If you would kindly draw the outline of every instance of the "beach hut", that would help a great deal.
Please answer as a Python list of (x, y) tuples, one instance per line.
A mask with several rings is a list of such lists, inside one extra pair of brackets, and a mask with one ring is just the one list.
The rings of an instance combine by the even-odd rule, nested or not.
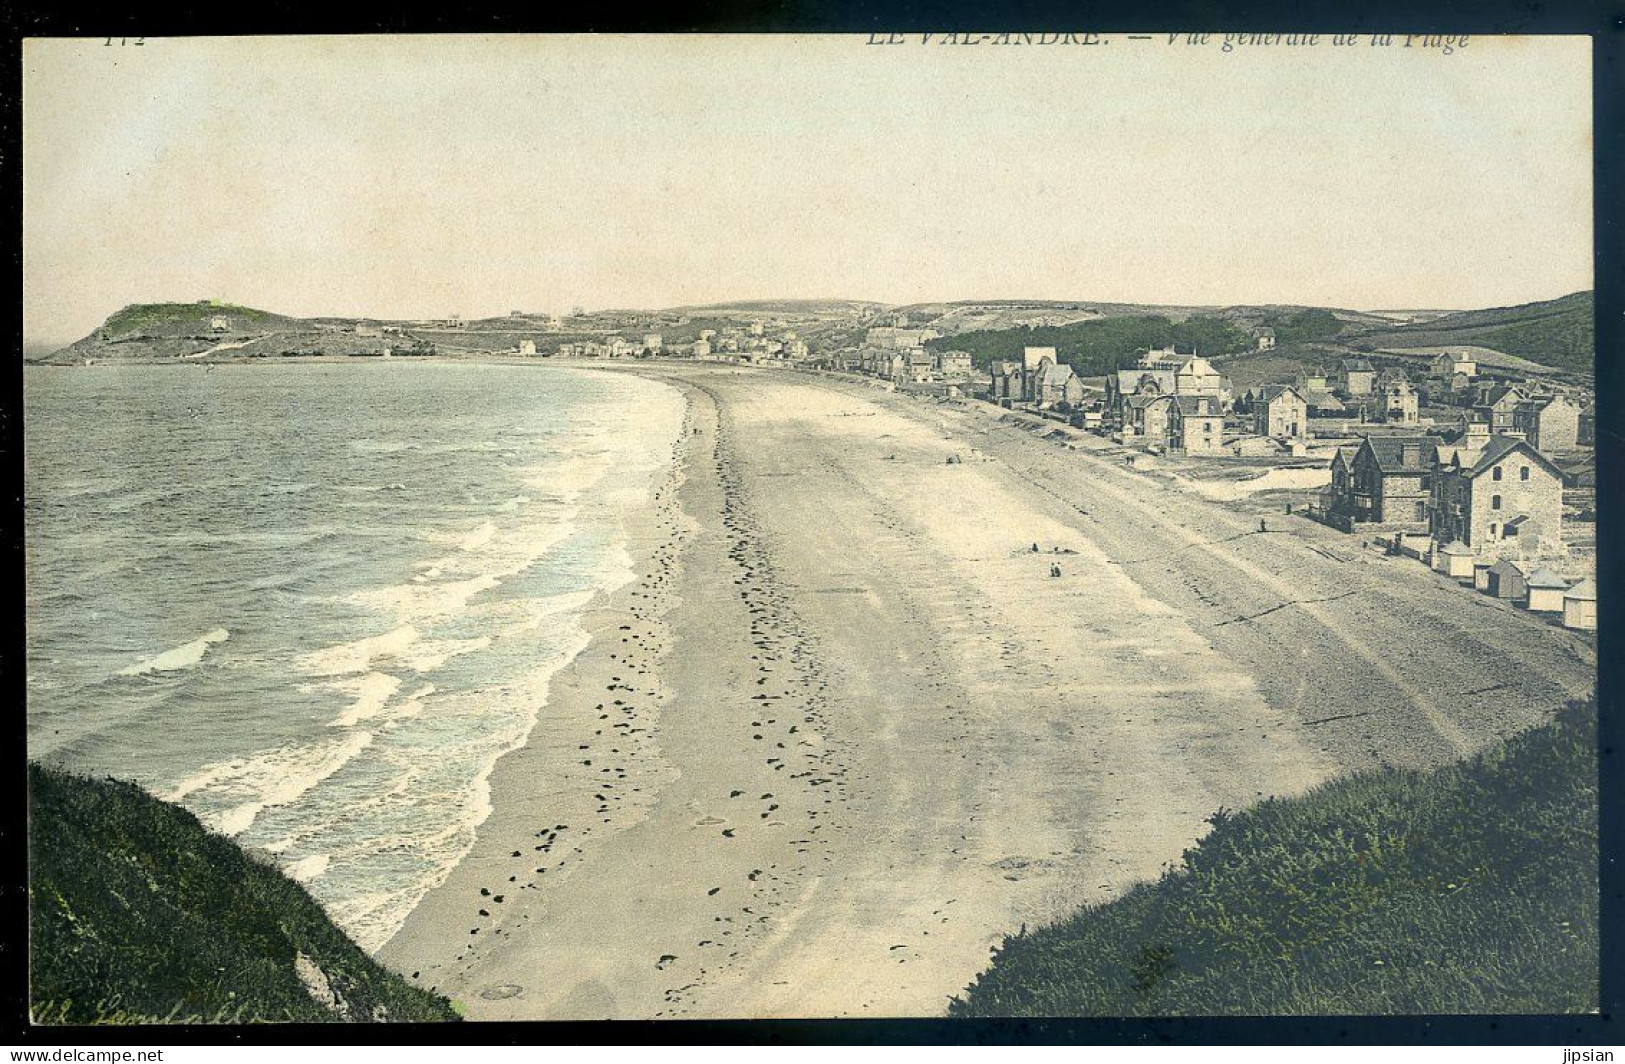
[(1474, 574), (1474, 563), (1475, 551), (1459, 540), (1452, 540), (1439, 550), (1436, 566), (1441, 573), (1452, 578), (1461, 579), (1471, 579)]
[(1596, 586), (1593, 580), (1587, 578), (1565, 592), (1563, 596), (1563, 623), (1566, 628), (1594, 631), (1596, 627)]
[(1569, 583), (1557, 574), (1546, 568), (1539, 568), (1526, 577), (1527, 597), (1527, 608), (1534, 612), (1562, 613), (1564, 609), (1564, 593), (1569, 587)]
[(1483, 560), (1474, 561), (1473, 570), (1473, 585), (1476, 591), (1486, 593), (1491, 593), (1491, 572), (1493, 563)]
[(1527, 591), (1524, 571), (1510, 560), (1504, 558), (1497, 561), (1490, 569), (1488, 592), (1498, 598), (1512, 600), (1523, 598)]

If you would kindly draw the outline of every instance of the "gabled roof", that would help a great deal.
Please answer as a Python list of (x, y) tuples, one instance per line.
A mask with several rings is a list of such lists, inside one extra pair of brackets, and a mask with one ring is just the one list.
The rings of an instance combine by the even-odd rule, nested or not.
[(1566, 589), (1570, 586), (1568, 581), (1547, 568), (1540, 568), (1526, 577), (1526, 585), (1531, 588), (1551, 588)]
[(1509, 558), (1503, 557), (1491, 565), (1491, 571), (1500, 576), (1515, 576), (1521, 579), (1525, 575), (1523, 569)]
[(1448, 555), (1471, 555), (1477, 552), (1458, 539), (1449, 542), (1444, 547), (1440, 548), (1440, 553)]
[(1063, 384), (1074, 375), (1073, 368), (1069, 365), (1051, 362), (1044, 360), (1036, 372), (1037, 379), (1047, 384), (1058, 383)]
[(1267, 403), (1271, 402), (1285, 394), (1290, 393), (1303, 401), (1303, 395), (1293, 385), (1280, 384), (1266, 385), (1259, 394), (1259, 398)]
[(1468, 471), (1469, 477), (1476, 478), (1489, 471), (1514, 452), (1520, 452), (1555, 477), (1561, 478), (1563, 474), (1559, 467), (1525, 440), (1499, 435), (1491, 437), (1480, 452), (1476, 460)]
[(1516, 394), (1515, 402), (1521, 402), (1526, 395), (1520, 386), (1512, 385), (1500, 385), (1490, 391), (1482, 405), (1491, 406), (1497, 405), (1510, 394)]
[[(1385, 474), (1402, 473), (1425, 473), (1433, 466), (1437, 451), (1437, 438), (1428, 436), (1366, 436), (1361, 449), (1369, 449), (1379, 470)], [(1408, 444), (1414, 460), (1408, 464), (1404, 461)]]

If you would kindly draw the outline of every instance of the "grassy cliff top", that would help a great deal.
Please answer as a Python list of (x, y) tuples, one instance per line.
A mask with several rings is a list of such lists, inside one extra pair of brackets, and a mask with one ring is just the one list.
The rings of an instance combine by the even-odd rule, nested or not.
[(459, 1018), (450, 1003), (385, 970), (349, 939), (300, 885), (205, 827), (185, 809), (159, 801), (131, 783), (83, 778), (29, 764), (30, 1010), (36, 1023), (447, 1021)]
[(987, 971), (950, 1008), (955, 1017), (1056, 1016), (1576, 1013), (1594, 1011), (1599, 1003), (1599, 932), (1597, 731), (1595, 705), (1573, 703), (1547, 725), (1528, 731), (1469, 760), (1428, 772), (1394, 771), (1343, 778), (1296, 799), (1270, 799), (1240, 813), (1216, 813), (1211, 833), (1185, 854), (1183, 865), (1109, 903), (1086, 908), (1061, 923), (1007, 938)]

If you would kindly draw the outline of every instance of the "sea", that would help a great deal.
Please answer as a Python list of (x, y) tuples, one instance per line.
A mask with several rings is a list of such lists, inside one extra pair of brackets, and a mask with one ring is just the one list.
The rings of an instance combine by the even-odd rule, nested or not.
[(277, 863), (311, 892), (362, 947), (376, 951), (469, 849), (489, 809), (489, 774), (502, 754), (523, 744), (547, 704), (550, 679), (588, 643), (582, 611), (633, 576), (628, 543), (672, 463), (685, 408), (677, 390), (637, 376), (558, 367), (394, 360), (387, 362), (35, 367), (24, 369), (28, 756), (80, 772), (132, 780)]

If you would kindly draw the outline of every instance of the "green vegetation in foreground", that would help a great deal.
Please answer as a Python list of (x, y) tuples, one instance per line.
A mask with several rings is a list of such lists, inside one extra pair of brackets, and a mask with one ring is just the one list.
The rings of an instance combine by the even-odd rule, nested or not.
[(1599, 1000), (1596, 708), (1571, 702), (1555, 719), (1464, 762), (1429, 771), (1390, 770), (1333, 781), (1298, 799), (1270, 799), (1241, 813), (1215, 815), (1211, 832), (1157, 882), (1138, 885), (1118, 900), (1084, 909), (1062, 923), (1007, 939), (991, 965), (950, 1009), (952, 1016), (1564, 1013), (1594, 1011)]
[[(345, 936), (300, 885), (203, 827), (193, 815), (128, 783), (87, 779), (29, 764), (30, 846), (31, 1014), (37, 1023), (448, 1021), (459, 1018), (449, 1003), (382, 968)], [(316, 972), (327, 985), (320, 1004), (306, 983)]]
[(926, 342), (929, 349), (968, 351), (979, 368), (999, 360), (1020, 361), (1023, 346), (1055, 346), (1059, 360), (1084, 376), (1098, 376), (1133, 363), (1142, 350), (1169, 345), (1194, 346), (1204, 358), (1246, 350), (1254, 345), (1248, 334), (1223, 318), (1195, 317), (1176, 323), (1162, 315), (1148, 315), (1105, 318), (1059, 326), (1029, 326), (954, 334)]

